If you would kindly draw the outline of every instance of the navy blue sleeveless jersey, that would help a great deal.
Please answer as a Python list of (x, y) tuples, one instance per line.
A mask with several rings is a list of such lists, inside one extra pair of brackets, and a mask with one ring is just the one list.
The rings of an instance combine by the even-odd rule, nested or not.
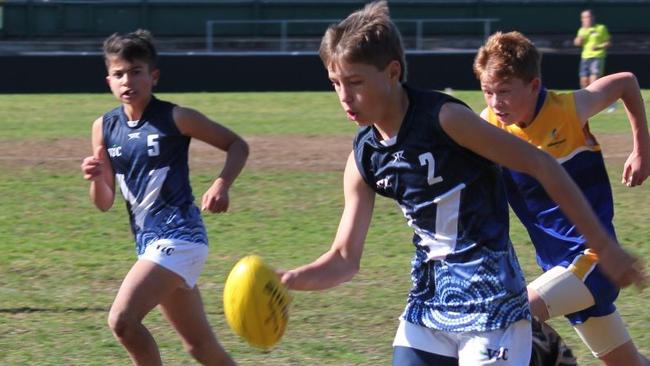
[(196, 207), (189, 180), (188, 153), (190, 137), (182, 135), (176, 126), (173, 117), (174, 104), (152, 98), (139, 121), (129, 121), (121, 106), (114, 109), (103, 116), (103, 137), (118, 184), (125, 200), (130, 219), (131, 229), (135, 237), (137, 254), (142, 254), (147, 245), (159, 239), (174, 239), (208, 244), (207, 237), (198, 207)]
[(362, 127), (354, 140), (354, 153), (357, 166), (363, 178), (378, 194), (394, 199), (401, 208), (409, 226), (414, 230), (413, 242), (416, 252), (412, 262), (411, 276), (413, 284), (402, 319), (418, 325), (451, 332), (487, 331), (505, 328), (516, 321), (530, 318), (525, 282), (509, 238), (509, 213), (500, 167), (456, 143), (441, 128), (438, 116), (443, 103), (462, 103), (446, 94), (433, 91), (419, 91), (406, 87), (410, 104), (405, 118), (393, 144), (383, 144), (374, 127)]

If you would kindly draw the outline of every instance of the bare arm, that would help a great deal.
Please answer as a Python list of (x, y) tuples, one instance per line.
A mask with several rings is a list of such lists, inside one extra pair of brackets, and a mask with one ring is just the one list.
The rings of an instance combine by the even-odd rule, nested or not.
[(581, 47), (584, 41), (584, 38), (580, 35), (582, 28), (579, 28), (573, 41), (574, 46)]
[(248, 157), (249, 151), (247, 143), (239, 136), (225, 127), (211, 120), (201, 113), (192, 109), (177, 106), (174, 110), (174, 119), (179, 129), (184, 135), (201, 140), (219, 149), (227, 152), (225, 163), (220, 173), (211, 186), (202, 197), (202, 209), (212, 212), (224, 212), (228, 210), (229, 204), (228, 190), (242, 170)]
[(636, 186), (642, 184), (650, 174), (650, 138), (645, 108), (638, 81), (634, 74), (627, 72), (623, 72), (605, 76), (598, 79), (584, 89), (579, 90), (575, 92), (575, 101), (578, 118), (585, 123), (591, 117), (601, 111), (620, 98), (624, 103), (628, 120), (631, 126), (633, 141), (633, 148), (624, 166), (622, 182), (629, 186)]
[(110, 209), (114, 203), (115, 189), (115, 179), (113, 170), (105, 148), (103, 145), (103, 134), (102, 129), (103, 121), (102, 116), (93, 122), (91, 142), (92, 142), (93, 155), (87, 157), (82, 161), (81, 168), (84, 175), (84, 179), (90, 181), (89, 195), (91, 200), (96, 207), (102, 211), (106, 211)]
[(643, 272), (637, 261), (623, 250), (606, 232), (581, 192), (562, 167), (549, 155), (524, 141), (501, 130), (482, 120), (468, 109), (458, 104), (448, 103), (441, 109), (440, 116), (441, 126), (449, 136), (461, 145), (501, 165), (530, 175), (539, 181), (550, 196), (587, 239), (587, 245), (599, 254), (603, 269), (613, 282), (622, 287), (635, 283), (641, 286), (645, 280)]
[(330, 249), (313, 262), (283, 273), (281, 278), (283, 283), (293, 290), (322, 290), (336, 286), (351, 279), (359, 270), (365, 240), (371, 220), (374, 205), (375, 193), (363, 180), (356, 166), (352, 152), (347, 161), (344, 176), (344, 184), (345, 206), (335, 238)]
[(580, 47), (581, 45), (582, 47), (583, 39), (582, 37), (577, 35), (574, 39), (573, 42), (574, 46)]

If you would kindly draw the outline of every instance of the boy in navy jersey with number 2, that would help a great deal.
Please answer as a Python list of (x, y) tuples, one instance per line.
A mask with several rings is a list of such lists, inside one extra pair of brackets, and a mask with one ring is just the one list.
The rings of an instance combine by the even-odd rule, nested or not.
[(185, 348), (196, 360), (205, 365), (234, 365), (233, 361), (218, 342), (207, 320), (196, 283), (208, 254), (208, 240), (199, 209), (195, 204), (189, 181), (188, 150), (191, 138), (196, 138), (228, 153), (221, 173), (202, 197), (202, 210), (216, 213), (225, 212), (229, 205), (229, 188), (241, 171), (248, 156), (248, 146), (242, 138), (197, 111), (156, 99), (151, 92), (160, 77), (156, 64), (156, 52), (149, 31), (139, 30), (125, 35), (115, 34), (104, 41), (104, 55), (108, 73), (106, 79), (114, 96), (121, 102), (120, 106), (98, 118), (92, 126), (93, 155), (84, 159), (81, 166), (85, 179), (90, 181), (90, 199), (102, 211), (109, 210), (114, 201), (116, 181), (126, 202), (132, 231), (135, 237), (138, 259), (125, 277), (109, 312), (108, 323), (114, 335), (125, 348), (134, 365), (161, 365), (162, 361), (155, 340), (141, 321), (156, 305), (181, 337)]
[(460, 101), (439, 92), (415, 90), (405, 84), (406, 66), (400, 34), (390, 19), (386, 1), (372, 2), (339, 23), (329, 27), (321, 42), (320, 55), (341, 104), (349, 119), (360, 126), (344, 171), (344, 208), (338, 229), (330, 250), (311, 263), (280, 273), (283, 283), (294, 290), (320, 290), (333, 287), (352, 278), (359, 269), (365, 238), (370, 225), (376, 193), (396, 200), (414, 234), (415, 253), (411, 273), (413, 283), (393, 344), (393, 366), (433, 365), (528, 365), (531, 349), (531, 329), (525, 282), (509, 238), (508, 207), (499, 165), (527, 173), (536, 178), (589, 238), (596, 252), (605, 248), (613, 253), (606, 266), (613, 280), (622, 285), (642, 280), (642, 272), (630, 265), (634, 259), (618, 247), (601, 226), (580, 192), (553, 158), (522, 141), (486, 123)]

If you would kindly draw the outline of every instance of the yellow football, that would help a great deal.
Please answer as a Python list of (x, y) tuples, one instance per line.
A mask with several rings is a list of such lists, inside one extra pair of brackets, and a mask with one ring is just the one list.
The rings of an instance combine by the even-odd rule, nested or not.
[(232, 330), (247, 341), (251, 345), (265, 349), (269, 349), (278, 343), (283, 335), (287, 325), (289, 316), (289, 306), (292, 300), (291, 296), (286, 288), (280, 281), (274, 270), (263, 262), (260, 256), (250, 255), (239, 260), (231, 271), (225, 283), (223, 296), (225, 317)]

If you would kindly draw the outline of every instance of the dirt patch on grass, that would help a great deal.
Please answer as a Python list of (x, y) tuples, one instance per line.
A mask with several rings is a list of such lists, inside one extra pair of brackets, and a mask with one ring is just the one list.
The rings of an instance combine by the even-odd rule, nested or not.
[[(343, 169), (346, 158), (352, 148), (352, 136), (291, 136), (255, 136), (245, 137), (250, 147), (250, 154), (246, 169), (265, 170), (325, 171), (339, 171)], [(38, 140), (0, 141), (0, 167), (3, 171), (37, 167), (45, 169), (60, 170), (79, 170), (82, 159), (92, 153), (89, 139), (57, 139), (55, 140)], [(195, 140), (190, 145), (190, 165), (193, 172), (206, 170), (215, 171), (224, 164), (225, 153), (203, 142)]]
[[(352, 136), (309, 136), (293, 135), (289, 136), (246, 136), (251, 152), (246, 169), (281, 171), (285, 170), (302, 171), (342, 171), (347, 157), (352, 147)], [(4, 171), (35, 167), (56, 170), (78, 170), (82, 159), (91, 153), (90, 143), (89, 139), (60, 139), (56, 140), (36, 140), (0, 141), (0, 169)], [(224, 153), (200, 141), (193, 141), (190, 150), (190, 166), (193, 171), (216, 171), (223, 164), (225, 157)], [(630, 134), (600, 134), (598, 137), (608, 162), (621, 167), (632, 148), (632, 139)]]

